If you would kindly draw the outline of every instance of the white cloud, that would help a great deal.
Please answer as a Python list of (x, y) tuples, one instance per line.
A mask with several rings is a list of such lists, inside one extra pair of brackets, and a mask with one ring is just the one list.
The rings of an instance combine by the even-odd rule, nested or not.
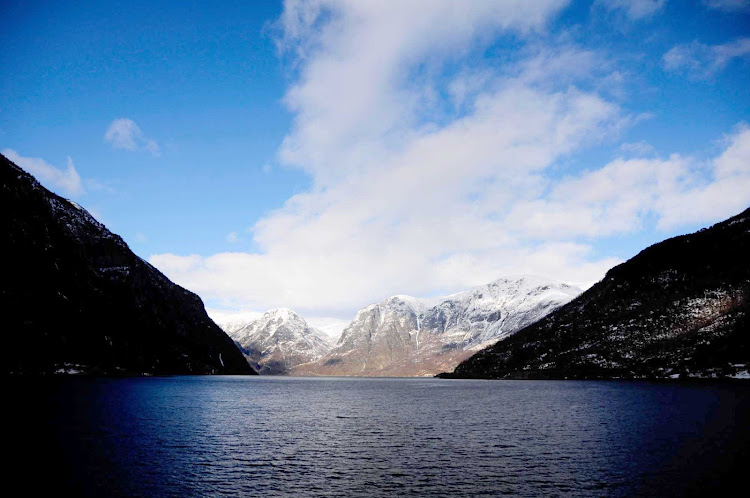
[[(740, 128), (727, 142), (728, 158), (703, 165), (677, 155), (663, 159), (620, 159), (587, 173), (566, 172), (566, 158), (586, 146), (617, 135), (618, 130), (640, 119), (582, 84), (608, 68), (602, 55), (570, 46), (527, 45), (520, 60), (474, 67), (461, 64), (469, 53), (482, 50), (502, 34), (522, 40), (542, 30), (564, 2), (435, 2), (425, 11), (422, 2), (288, 2), (279, 25), (284, 35), (279, 44), (296, 57), (298, 74), (285, 99), (296, 119), (280, 150), (280, 162), (310, 173), (314, 186), (256, 222), (252, 232), (258, 253), (230, 252), (207, 256), (155, 254), (149, 260), (173, 279), (221, 308), (268, 309), (288, 306), (304, 316), (350, 319), (357, 308), (393, 294), (436, 295), (465, 289), (507, 274), (527, 273), (544, 275), (588, 286), (621, 260), (595, 254), (593, 240), (638, 229), (647, 213), (654, 213), (665, 228), (696, 219), (696, 215), (678, 213), (693, 202), (688, 193), (706, 195), (721, 178), (718, 172), (738, 169), (731, 144), (745, 142)], [(703, 218), (710, 219), (732, 208), (726, 199), (717, 207), (708, 207)], [(459, 72), (444, 70), (450, 64), (463, 66)], [(734, 172), (738, 186), (745, 176)], [(558, 57), (571, 63), (554, 64)]]
[(58, 191), (64, 194), (76, 197), (82, 195), (85, 190), (80, 176), (77, 171), (71, 158), (67, 157), (67, 165), (65, 169), (57, 168), (40, 158), (26, 157), (20, 156), (15, 150), (9, 149), (3, 149), (2, 154), (26, 171), (32, 174), (37, 180), (48, 188), (54, 191)]
[(240, 240), (239, 235), (234, 231), (229, 233), (226, 237), (226, 241), (230, 243), (236, 243)]
[(343, 330), (349, 325), (351, 321), (328, 317), (304, 317), (306, 322), (313, 327), (323, 332), (330, 337), (335, 340), (339, 338)]
[(367, 158), (374, 162), (382, 148), (381, 142), (386, 141), (385, 148), (396, 147), (409, 136), (424, 110), (429, 108), (430, 88), (417, 73), (423, 68), (427, 73), (442, 60), (460, 57), (478, 38), (487, 37), (502, 31), (521, 34), (543, 29), (548, 19), (568, 2), (555, 0), (491, 2), (435, 1), (426, 9), (422, 1), (380, 2), (375, 1), (351, 2), (332, 0), (313, 2), (287, 1), (279, 25), (283, 35), (279, 45), (302, 55), (299, 78), (286, 95), (285, 102), (296, 115), (293, 131), (286, 137), (281, 153), (282, 161), (313, 173), (322, 180), (344, 174), (343, 168), (350, 170)]
[(638, 141), (640, 142), (623, 143), (619, 148), (620, 152), (626, 155), (637, 156), (647, 156), (653, 154), (655, 151), (654, 147), (646, 141)]
[(660, 216), (659, 225), (663, 227), (673, 227), (685, 222), (706, 223), (722, 219), (746, 209), (750, 203), (750, 128), (745, 123), (738, 125), (735, 132), (725, 137), (723, 141), (726, 147), (722, 154), (707, 164), (699, 164), (691, 182), (687, 183), (683, 189), (665, 196), (657, 206)]
[(629, 19), (634, 20), (646, 19), (650, 18), (665, 7), (667, 0), (596, 0), (595, 4), (603, 7), (611, 11), (622, 11)]
[(120, 118), (112, 121), (108, 127), (104, 137), (105, 141), (109, 143), (116, 149), (123, 149), (133, 151), (144, 150), (155, 156), (160, 156), (160, 149), (157, 143), (153, 140), (145, 136), (141, 129), (133, 120), (125, 118)]
[(249, 322), (259, 318), (264, 314), (261, 312), (247, 310), (235, 311), (229, 311), (210, 308), (206, 308), (206, 311), (209, 317), (217, 324), (224, 324), (234, 322)]
[(662, 60), (664, 68), (668, 71), (677, 72), (685, 72), (694, 78), (706, 78), (710, 77), (722, 69), (734, 59), (750, 58), (750, 38), (740, 38), (734, 41), (719, 45), (706, 45), (696, 41), (685, 45), (677, 45), (664, 54)]
[(665, 159), (618, 159), (599, 169), (557, 183), (545, 198), (517, 203), (506, 220), (508, 228), (527, 236), (545, 239), (582, 236), (591, 238), (631, 232), (641, 228), (644, 220), (649, 213), (657, 217), (658, 228), (671, 229), (687, 223), (707, 223), (725, 218), (744, 210), (750, 205), (750, 129), (743, 124), (724, 140), (726, 147), (722, 154), (710, 161), (699, 161), (675, 155)]
[(735, 12), (750, 9), (750, 0), (703, 0), (703, 2), (708, 8), (725, 11), (726, 12)]

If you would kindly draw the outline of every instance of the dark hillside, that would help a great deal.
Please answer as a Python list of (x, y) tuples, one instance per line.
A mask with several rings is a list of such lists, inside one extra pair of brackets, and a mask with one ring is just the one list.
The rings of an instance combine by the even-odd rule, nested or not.
[(152, 266), (135, 255), (120, 237), (110, 232), (82, 208), (42, 187), (35, 179), (4, 157), (0, 155), (0, 245), (5, 253), (0, 290), (3, 338), (2, 360), (4, 373), (33, 374), (73, 372), (110, 375), (131, 374), (254, 374), (230, 338), (209, 319), (199, 297), (173, 283)]
[(603, 280), (566, 305), (514, 335), (474, 355), (444, 377), (511, 378), (614, 378), (721, 377), (742, 375), (750, 361), (750, 208), (735, 217), (695, 233), (669, 239), (646, 249), (630, 260), (610, 270)]

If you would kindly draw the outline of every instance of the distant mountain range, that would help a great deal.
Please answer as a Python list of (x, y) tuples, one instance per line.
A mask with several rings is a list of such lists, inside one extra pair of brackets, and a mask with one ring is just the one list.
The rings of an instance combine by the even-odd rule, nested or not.
[(329, 353), (315, 363), (300, 366), (292, 372), (299, 375), (413, 376), (431, 376), (454, 366), (477, 351), (539, 319), (579, 294), (581, 290), (571, 285), (537, 277), (523, 276), (501, 279), (474, 289), (442, 298), (419, 299), (408, 296), (395, 296), (360, 310)]
[(724, 377), (749, 378), (750, 354), (750, 208), (741, 214), (696, 233), (672, 238), (649, 247), (630, 260), (610, 270), (603, 280), (566, 305), (537, 322), (473, 356), (444, 377), (461, 378), (645, 378)]
[(301, 317), (290, 310), (275, 310), (241, 325), (236, 322), (221, 322), (222, 327), (234, 338), (252, 365), (262, 374), (369, 376), (430, 376), (454, 367), (477, 351), (537, 320), (578, 295), (582, 290), (563, 283), (537, 277), (524, 276), (500, 279), (487, 285), (446, 297), (423, 299), (406, 296), (395, 296), (361, 309), (334, 345), (324, 333), (309, 326)]
[(168, 374), (255, 374), (232, 341), (207, 315), (198, 296), (174, 284), (156, 269), (133, 253), (122, 239), (108, 230), (80, 206), (48, 191), (30, 175), (4, 157), (0, 156), (0, 245), (6, 257), (0, 285), (3, 331), (2, 370), (10, 374), (76, 373), (113, 375)]

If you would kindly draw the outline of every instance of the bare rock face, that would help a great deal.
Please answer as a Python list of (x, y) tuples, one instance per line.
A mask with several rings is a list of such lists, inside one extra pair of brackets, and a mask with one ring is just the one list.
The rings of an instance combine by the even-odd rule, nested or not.
[(605, 278), (573, 301), (514, 335), (480, 352), (463, 363), (444, 377), (483, 378), (717, 378), (723, 377), (750, 378), (750, 237), (750, 208), (735, 217), (693, 234), (672, 238), (647, 248), (630, 260), (610, 270)]
[(152, 266), (135, 255), (121, 238), (108, 230), (80, 206), (48, 191), (30, 175), (4, 157), (0, 155), (0, 243), (7, 261), (0, 282), (0, 303), (3, 320), (2, 370), (10, 374), (39, 374), (72, 373), (108, 375), (156, 374), (255, 374), (233, 342), (207, 315), (199, 297), (173, 283)]
[(419, 299), (408, 296), (395, 296), (360, 310), (332, 350), (318, 361), (301, 365), (292, 370), (293, 375), (418, 376), (430, 376), (454, 367), (477, 351), (537, 320), (579, 294), (581, 289), (562, 283), (536, 277), (525, 276), (500, 279), (487, 285), (465, 292), (441, 298)]
[(259, 317), (243, 323), (229, 322), (221, 325), (235, 341), (249, 362), (260, 374), (279, 375), (289, 374), (298, 365), (316, 361), (326, 354), (332, 348), (332, 341), (326, 334), (312, 327), (299, 315), (288, 309), (277, 309), (266, 312)]

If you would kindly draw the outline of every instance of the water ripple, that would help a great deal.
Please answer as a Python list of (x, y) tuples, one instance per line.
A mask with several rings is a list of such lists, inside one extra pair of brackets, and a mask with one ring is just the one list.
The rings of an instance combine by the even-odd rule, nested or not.
[(690, 385), (602, 382), (510, 382), (374, 379), (317, 379), (204, 377), (136, 379), (70, 379), (12, 385), (13, 406), (19, 407), (11, 421), (18, 438), (10, 441), (10, 453), (19, 455), (17, 475), (29, 470), (24, 461), (56, 474), (50, 481), (58, 489), (85, 495), (163, 496), (225, 495), (230, 496), (476, 496), (509, 494), (531, 496), (613, 496), (689, 494), (727, 485), (749, 459), (750, 429), (750, 404), (747, 385)]

